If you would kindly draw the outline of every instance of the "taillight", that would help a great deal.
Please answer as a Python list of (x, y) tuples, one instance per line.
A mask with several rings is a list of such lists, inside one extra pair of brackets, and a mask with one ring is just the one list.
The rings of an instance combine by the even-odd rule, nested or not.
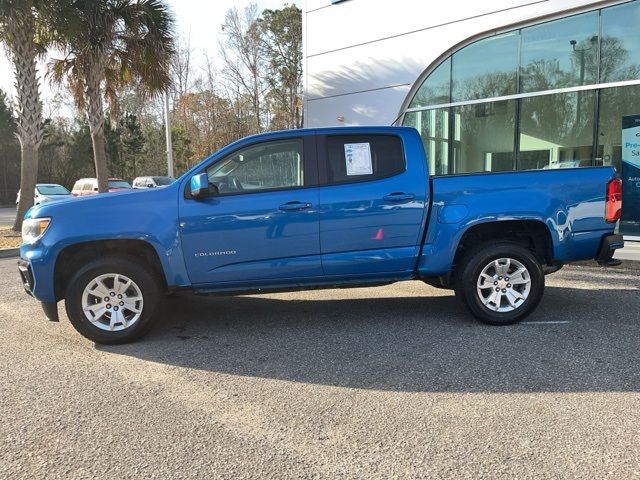
[(611, 180), (607, 183), (606, 196), (605, 220), (610, 223), (616, 222), (620, 219), (622, 211), (622, 181), (616, 178)]

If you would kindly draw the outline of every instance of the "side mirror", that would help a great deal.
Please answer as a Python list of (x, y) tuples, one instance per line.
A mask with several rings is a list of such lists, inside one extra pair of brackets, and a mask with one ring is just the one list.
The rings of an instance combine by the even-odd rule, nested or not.
[(199, 199), (205, 198), (211, 195), (211, 191), (209, 187), (208, 176), (205, 172), (191, 177), (190, 182), (190, 188), (191, 194), (194, 198)]
[(146, 186), (148, 187), (146, 188), (154, 188), (155, 186), (154, 184), (150, 183), (149, 182)]

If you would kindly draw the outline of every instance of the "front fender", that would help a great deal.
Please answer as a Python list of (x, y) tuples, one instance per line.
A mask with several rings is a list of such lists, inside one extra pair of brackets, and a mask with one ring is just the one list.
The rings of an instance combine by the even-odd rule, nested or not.
[(178, 227), (177, 202), (177, 189), (170, 186), (162, 189), (151, 189), (119, 194), (110, 193), (55, 205), (40, 206), (29, 211), (29, 217), (49, 217), (53, 220), (42, 238), (32, 245), (21, 245), (21, 257), (28, 262), (32, 269), (34, 278), (33, 295), (41, 301), (48, 302), (55, 301), (54, 272), (57, 258), (64, 249), (85, 243), (106, 240), (134, 240), (143, 241), (152, 246), (159, 258), (168, 286), (184, 286), (189, 284), (183, 257)]

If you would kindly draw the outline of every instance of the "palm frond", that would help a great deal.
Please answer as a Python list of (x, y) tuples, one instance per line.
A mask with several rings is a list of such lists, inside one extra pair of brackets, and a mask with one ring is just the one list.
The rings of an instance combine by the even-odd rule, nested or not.
[(122, 21), (114, 43), (114, 52), (121, 57), (122, 72), (123, 80), (139, 80), (149, 93), (154, 94), (166, 90), (171, 86), (170, 67), (172, 59), (175, 54), (174, 31), (174, 20), (166, 5), (161, 0), (140, 0), (136, 2), (128, 0), (119, 0), (119, 13)]
[(49, 0), (58, 3), (59, 15), (51, 24), (51, 43), (69, 54), (64, 61), (52, 62), (50, 79), (55, 83), (67, 83), (72, 90), (76, 103), (81, 106), (83, 76), (91, 65), (101, 65), (103, 93), (108, 103), (111, 116), (118, 112), (118, 92), (128, 84), (137, 83), (143, 87), (143, 91), (153, 96), (171, 87), (170, 65), (175, 52), (174, 35), (174, 19), (164, 0)]
[(82, 69), (77, 59), (73, 57), (67, 57), (63, 59), (51, 59), (48, 63), (46, 77), (51, 84), (60, 85), (66, 85), (73, 97), (76, 106), (80, 109), (85, 109), (85, 104)]

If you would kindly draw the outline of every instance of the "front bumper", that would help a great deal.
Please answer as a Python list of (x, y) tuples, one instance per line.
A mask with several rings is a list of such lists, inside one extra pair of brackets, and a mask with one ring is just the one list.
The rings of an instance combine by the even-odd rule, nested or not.
[(28, 244), (21, 245), (20, 250), (20, 258), (18, 264), (19, 271), (21, 272), (22, 282), (27, 292), (38, 300), (44, 302), (53, 302), (57, 301), (54, 289), (54, 271), (56, 254), (51, 248), (39, 241), (32, 245)]
[(600, 248), (597, 255), (595, 259), (599, 264), (604, 265), (608, 265), (612, 259), (616, 249), (624, 248), (624, 241), (622, 235), (607, 235), (602, 239)]
[[(30, 265), (27, 261), (20, 259), (18, 262), (18, 270), (26, 293), (33, 297), (34, 279), (33, 272)], [(58, 322), (59, 320), (57, 305), (57, 302), (40, 302), (46, 317), (50, 321)]]
[(18, 268), (19, 272), (22, 282), (24, 288), (27, 294), (33, 296), (34, 281), (33, 272), (30, 265), (27, 261), (20, 259), (18, 262)]

